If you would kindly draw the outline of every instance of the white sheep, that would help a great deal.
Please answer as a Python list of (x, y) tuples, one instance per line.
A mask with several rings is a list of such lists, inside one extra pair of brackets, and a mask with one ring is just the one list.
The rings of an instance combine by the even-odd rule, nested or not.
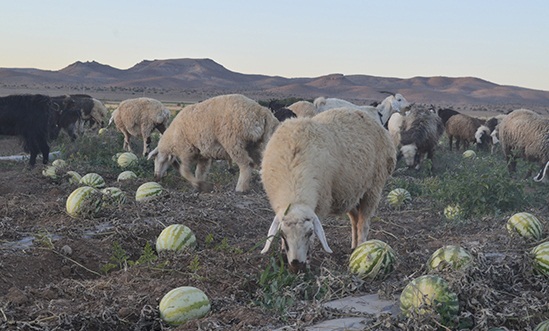
[(388, 130), (393, 141), (395, 148), (399, 149), (400, 147), (400, 143), (401, 135), (400, 137), (401, 128), (403, 124), (405, 117), (400, 113), (394, 112), (389, 119), (387, 126)]
[(170, 116), (170, 111), (158, 100), (150, 98), (140, 97), (142, 98), (129, 99), (122, 101), (117, 108), (112, 114), (109, 125), (114, 121), (116, 128), (124, 134), (124, 141), (123, 148), (128, 151), (132, 151), (130, 140), (131, 136), (140, 136), (143, 140), (143, 156), (147, 156), (150, 150), (151, 138), (151, 133), (155, 128), (162, 134), (166, 129)]
[(316, 109), (312, 102), (307, 101), (303, 100), (302, 101), (298, 101), (287, 107), (289, 109), (294, 113), (295, 113), (297, 117), (311, 117), (315, 115), (316, 115)]
[(488, 141), (492, 145), (491, 149), (491, 153), (494, 154), (496, 145), (499, 143), (498, 134), (498, 130), (497, 128), (501, 120), (507, 115), (501, 114), (488, 119), (483, 125), (480, 125), (475, 134), (475, 139), (477, 144), (482, 144)]
[(549, 119), (542, 116), (530, 110), (524, 109), (518, 109), (513, 111), (502, 120), (498, 127), (502, 150), (508, 162), (508, 168), (510, 172), (516, 172), (516, 158), (520, 157), (531, 162), (538, 163), (541, 168), (539, 172), (534, 178), (535, 181), (540, 182), (544, 179), (549, 166)]
[(266, 253), (269, 249), (274, 235), (280, 231), (287, 256), (290, 270), (296, 271), (304, 269), (315, 233), (324, 249), (331, 254), (320, 219), (330, 214), (347, 213), (351, 221), (352, 229), (352, 249), (367, 239), (371, 219), (379, 202), (383, 188), (396, 163), (396, 152), (388, 132), (364, 112), (351, 109), (340, 108), (323, 112), (311, 118), (300, 118), (290, 119), (282, 123), (273, 135), (265, 150), (262, 163), (261, 175), (263, 184), (275, 216), (268, 232), (268, 238), (261, 253)]
[[(220, 159), (231, 160), (237, 164), (240, 171), (236, 188), (236, 192), (244, 192), (249, 190), (253, 167), (261, 164), (261, 154), (267, 142), (279, 123), (270, 110), (260, 105), (255, 101), (239, 94), (233, 94), (214, 97), (199, 103), (187, 106), (180, 111), (162, 136), (157, 147), (150, 153), (149, 158), (155, 158), (155, 175), (158, 180), (165, 175), (169, 166), (179, 159), (180, 163), (179, 170), (182, 176), (191, 183), (193, 187), (201, 191), (209, 191), (213, 186), (205, 181), (212, 159)], [(191, 169), (196, 162), (196, 168), (194, 176)]]
[(393, 113), (403, 111), (411, 106), (409, 102), (400, 94), (398, 94), (388, 96), (378, 106), (359, 106), (345, 100), (334, 98), (328, 98), (320, 97), (314, 100), (313, 104), (314, 104), (317, 113), (319, 113), (329, 109), (345, 107), (364, 111), (381, 125), (386, 126), (389, 119)]
[(400, 133), (400, 142), (401, 146), (400, 150), (408, 167), (418, 169), (425, 154), (432, 161), (435, 149), (441, 136), (444, 132), (444, 126), (440, 117), (433, 112), (426, 110), (414, 109), (408, 113), (403, 122)]

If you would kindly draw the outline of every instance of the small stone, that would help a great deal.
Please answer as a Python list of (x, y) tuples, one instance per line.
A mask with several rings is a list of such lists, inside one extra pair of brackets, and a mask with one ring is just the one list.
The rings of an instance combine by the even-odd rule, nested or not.
[(66, 256), (68, 256), (72, 255), (72, 248), (70, 246), (66, 245), (64, 245), (61, 249), (61, 253)]

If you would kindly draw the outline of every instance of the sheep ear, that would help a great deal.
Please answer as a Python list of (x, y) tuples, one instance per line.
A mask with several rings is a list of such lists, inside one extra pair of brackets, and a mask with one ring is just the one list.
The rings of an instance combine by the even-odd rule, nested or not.
[(147, 158), (147, 160), (149, 160), (157, 156), (158, 154), (158, 147), (157, 147), (152, 151), (150, 152)]
[(279, 230), (280, 226), (280, 224), (278, 216), (275, 216), (268, 232), (268, 237), (266, 241), (265, 245), (261, 252), (261, 254), (265, 254), (269, 249), (273, 239)]
[(314, 231), (326, 252), (331, 253), (333, 252), (328, 245), (324, 230), (323, 229), (322, 225), (318, 217), (315, 215), (313, 219), (313, 225)]

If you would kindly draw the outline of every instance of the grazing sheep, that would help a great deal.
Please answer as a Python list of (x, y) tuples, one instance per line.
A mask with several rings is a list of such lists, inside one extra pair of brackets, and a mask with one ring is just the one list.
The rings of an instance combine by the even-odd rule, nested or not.
[(310, 118), (298, 118), (284, 121), (275, 132), (266, 147), (263, 158), (261, 174), (263, 184), (275, 216), (268, 232), (268, 239), (261, 253), (266, 253), (269, 249), (274, 235), (280, 231), (287, 256), (290, 270), (297, 271), (305, 268), (314, 232), (327, 252), (332, 252), (328, 245), (320, 219), (330, 214), (348, 213), (352, 226), (352, 248), (365, 241), (369, 233), (370, 220), (379, 202), (383, 188), (396, 163), (396, 152), (388, 132), (362, 111), (341, 108), (327, 111)]
[(129, 139), (133, 136), (140, 136), (143, 140), (143, 156), (147, 156), (150, 150), (151, 138), (151, 133), (155, 128), (162, 134), (166, 129), (170, 115), (170, 111), (164, 107), (160, 101), (154, 99), (141, 97), (143, 98), (129, 99), (121, 102), (118, 107), (113, 113), (109, 123), (114, 122), (118, 130), (124, 134), (124, 143), (123, 148), (128, 151), (132, 151)]
[(498, 115), (489, 119), (482, 125), (478, 128), (475, 134), (476, 144), (486, 144), (486, 140), (491, 146), (491, 153), (494, 154), (496, 146), (499, 141), (498, 136), (498, 132), (497, 128), (502, 119), (507, 115)]
[(316, 110), (315, 106), (311, 102), (303, 100), (302, 101), (298, 101), (294, 103), (287, 107), (289, 109), (294, 113), (295, 113), (297, 117), (311, 117), (315, 115), (316, 115)]
[(401, 128), (404, 121), (405, 117), (399, 113), (393, 113), (389, 119), (387, 127), (396, 149), (399, 150), (401, 137)]
[[(238, 165), (240, 172), (236, 188), (237, 193), (248, 191), (252, 174), (252, 167), (261, 164), (261, 154), (279, 122), (273, 115), (269, 109), (242, 95), (233, 94), (218, 96), (183, 108), (174, 119), (159, 141), (158, 146), (150, 153), (149, 158), (155, 158), (155, 175), (158, 180), (165, 175), (169, 166), (178, 158), (180, 162), (179, 169), (182, 176), (191, 183), (193, 187), (201, 191), (209, 191), (213, 186), (205, 181), (212, 159), (219, 159), (232, 160)], [(191, 171), (191, 167), (196, 164), (195, 175)]]
[[(470, 143), (476, 143), (475, 134), (478, 128), (484, 123), (482, 120), (463, 114), (457, 114), (450, 117), (447, 121), (445, 126), (446, 128), (446, 132), (449, 138), (449, 149), (452, 150), (453, 140), (455, 137), (456, 141), (456, 150), (460, 150), (460, 143), (463, 142), (464, 150), (469, 148)], [(479, 144), (478, 147), (482, 147)]]
[(359, 106), (342, 99), (320, 97), (314, 100), (314, 104), (317, 113), (319, 113), (329, 109), (345, 107), (364, 111), (381, 125), (386, 127), (389, 119), (392, 114), (408, 108), (412, 105), (400, 94), (398, 94), (388, 96), (378, 106)]
[(437, 112), (438, 116), (441, 118), (443, 125), (446, 125), (447, 121), (453, 116), (461, 113), (459, 113), (459, 112), (449, 108), (442, 108), (444, 109), (439, 109)]
[(438, 144), (440, 138), (444, 132), (444, 127), (439, 116), (428, 110), (424, 110), (414, 109), (408, 113), (404, 120), (400, 134), (400, 143), (402, 146), (400, 150), (408, 167), (418, 170), (421, 162), (425, 155), (432, 161), (435, 148)]
[(530, 110), (524, 109), (519, 109), (513, 111), (502, 120), (498, 127), (502, 150), (508, 162), (508, 166), (509, 172), (516, 172), (516, 158), (520, 157), (528, 161), (538, 163), (541, 168), (539, 172), (533, 179), (538, 182), (544, 180), (549, 164), (549, 119), (545, 118)]

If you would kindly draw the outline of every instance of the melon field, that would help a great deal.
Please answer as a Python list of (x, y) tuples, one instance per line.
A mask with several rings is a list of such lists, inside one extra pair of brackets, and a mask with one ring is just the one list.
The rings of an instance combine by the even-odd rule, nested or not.
[[(346, 215), (338, 215), (322, 221), (333, 254), (324, 253), (318, 241), (314, 248), (309, 273), (292, 275), (284, 268), (278, 239), (267, 255), (259, 254), (274, 216), (263, 190), (258, 173), (254, 173), (251, 192), (244, 194), (235, 193), (238, 169), (224, 161), (215, 161), (208, 179), (215, 185), (212, 192), (199, 194), (172, 169), (160, 183), (164, 189), (158, 198), (137, 202), (134, 198), (140, 184), (153, 181), (153, 163), (140, 156), (142, 142), (134, 140), (138, 163), (123, 170), (113, 157), (122, 151), (122, 135), (110, 127), (101, 135), (89, 130), (74, 143), (63, 133), (52, 145), (52, 151), (59, 151), (67, 164), (56, 179), (43, 176), (41, 163), (29, 170), (24, 162), (0, 161), (0, 330), (271, 330), (287, 326), (287, 330), (301, 330), (325, 320), (362, 315), (370, 321), (364, 324), (364, 330), (486, 330), (502, 326), (509, 330), (533, 330), (538, 323), (549, 319), (549, 278), (534, 271), (530, 250), (537, 245), (549, 240), (549, 184), (531, 181), (537, 169), (528, 177), (529, 163), (519, 162), (517, 174), (509, 176), (501, 151), (493, 153), (477, 151), (475, 158), (463, 158), (462, 151), (449, 151), (446, 138), (442, 139), (432, 164), (426, 161), (419, 171), (406, 169), (401, 160), (386, 186), (383, 197), (372, 223), (369, 238), (383, 241), (393, 248), (397, 261), (393, 271), (384, 278), (362, 280), (348, 272), (352, 231)], [(341, 312), (323, 307), (321, 303), (344, 297), (375, 294), (398, 305), (400, 293), (412, 279), (432, 272), (444, 278), (459, 299), (459, 314), (443, 320), (435, 314), (404, 316), (400, 314), (372, 316)], [(78, 187), (64, 174), (69, 171), (100, 174), (107, 186), (120, 188), (126, 195), (125, 203), (105, 205), (93, 216), (71, 217), (66, 210), (66, 198)], [(201, 290), (210, 298), (211, 310), (205, 317), (177, 326), (170, 326), (161, 320), (158, 305), (163, 296), (172, 289), (189, 285)], [(460, 246), (472, 255), (472, 265), (458, 271), (429, 271), (426, 264), (432, 253), (445, 245)], [(197, 239), (194, 248), (178, 252), (168, 251), (156, 252), (156, 239), (166, 226), (180, 223), (191, 229)], [(534, 214), (543, 226), (542, 239), (525, 239), (506, 230), (507, 220), (518, 211)], [(22, 151), (16, 138), (0, 137), (0, 155), (15, 155)], [(405, 188), (412, 196), (400, 206), (390, 205), (385, 196), (395, 188)], [(117, 182), (118, 175), (125, 170), (132, 170), (138, 178)], [(448, 205), (460, 207), (450, 220), (443, 213)]]

